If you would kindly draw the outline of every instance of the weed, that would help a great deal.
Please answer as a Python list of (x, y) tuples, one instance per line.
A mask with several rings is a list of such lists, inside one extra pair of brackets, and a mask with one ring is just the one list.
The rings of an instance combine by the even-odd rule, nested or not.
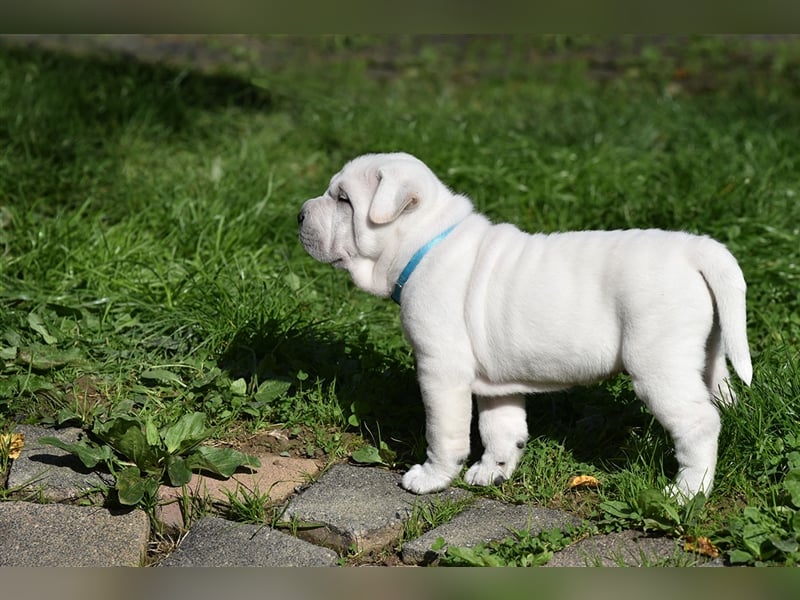
[(116, 414), (107, 419), (95, 421), (91, 430), (92, 438), (73, 443), (67, 443), (54, 437), (42, 437), (40, 441), (57, 447), (76, 455), (87, 468), (93, 468), (102, 462), (115, 478), (115, 488), (119, 502), (124, 505), (135, 505), (143, 503), (145, 508), (153, 508), (159, 486), (163, 481), (175, 486), (186, 485), (191, 479), (193, 470), (203, 470), (228, 478), (241, 466), (260, 467), (258, 459), (232, 449), (201, 445), (212, 433), (205, 427), (205, 415), (201, 413), (185, 414), (177, 423), (158, 428), (152, 418), (143, 419), (134, 415)]
[(474, 500), (469, 497), (458, 499), (435, 499), (429, 502), (415, 502), (410, 514), (404, 525), (402, 540), (408, 540), (417, 538), (427, 531), (448, 522), (456, 515), (464, 510)]
[(752, 505), (745, 507), (741, 514), (734, 517), (720, 538), (720, 542), (730, 550), (728, 556), (731, 563), (738, 564), (771, 565), (794, 565), (800, 561), (800, 440), (795, 434), (788, 434), (779, 456), (774, 457), (770, 474), (777, 479), (777, 484), (771, 488), (772, 494), (762, 505)]
[[(185, 485), (181, 487), (181, 494), (178, 499), (181, 515), (185, 530), (189, 530), (193, 524), (202, 518), (210, 514), (214, 514), (214, 500), (208, 495), (190, 492)], [(151, 522), (155, 520), (151, 517)]]
[[(566, 532), (559, 528), (533, 533), (527, 530), (516, 531), (502, 540), (485, 544), (481, 543), (471, 547), (448, 546), (440, 560), (439, 565), (446, 566), (497, 567), (503, 566), (514, 567), (530, 567), (544, 565), (551, 559), (554, 553), (569, 545), (578, 533), (574, 528)], [(431, 549), (440, 550), (445, 547), (445, 541), (440, 537)]]
[(274, 519), (274, 510), (270, 509), (270, 497), (269, 490), (261, 492), (256, 485), (252, 490), (241, 484), (232, 491), (226, 490), (227, 501), (227, 516), (233, 521), (258, 524), (271, 524)]
[(603, 515), (599, 521), (599, 526), (608, 530), (617, 530), (631, 528), (670, 534), (677, 536), (694, 535), (697, 527), (703, 517), (707, 500), (701, 492), (682, 506), (672, 497), (665, 496), (662, 492), (652, 489), (644, 489), (631, 504), (624, 501), (607, 500), (599, 504), (599, 508)]

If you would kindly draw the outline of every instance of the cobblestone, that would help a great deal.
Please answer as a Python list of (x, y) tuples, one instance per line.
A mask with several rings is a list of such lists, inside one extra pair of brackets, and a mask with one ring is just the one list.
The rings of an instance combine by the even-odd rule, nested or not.
[[(434, 495), (416, 496), (400, 488), (400, 474), (381, 468), (336, 464), (315, 481), (288, 499), (280, 528), (234, 522), (209, 514), (192, 523), (176, 550), (154, 562), (163, 566), (332, 566), (357, 558), (366, 561), (370, 556), (393, 555), (400, 546), (403, 563), (415, 565), (434, 563), (448, 545), (467, 546), (503, 539), (513, 531), (527, 529), (534, 532), (580, 524), (580, 520), (566, 512), (531, 506), (513, 505), (474, 496), (465, 490), (452, 488)], [(35, 495), (38, 502), (14, 501), (0, 502), (0, 566), (134, 566), (155, 561), (146, 556), (150, 544), (158, 540), (145, 513), (141, 510), (111, 511), (100, 506), (75, 506), (76, 498), (88, 503), (94, 496), (86, 496), (87, 486), (97, 483), (81, 464), (66, 459), (62, 450), (38, 443), (38, 436), (55, 432), (38, 428), (19, 427), (26, 435), (26, 444), (21, 456), (12, 462), (9, 482), (29, 482), (32, 470), (37, 473)], [(683, 551), (674, 539), (649, 537), (636, 530), (595, 536), (577, 543), (554, 555), (550, 566), (722, 565), (722, 561), (705, 561)], [(416, 509), (457, 513), (447, 522), (414, 539), (401, 540)], [(61, 439), (76, 441), (78, 430), (59, 431)], [(440, 536), (447, 544), (437, 552), (430, 548)], [(282, 473), (282, 478), (294, 481), (305, 476)], [(257, 477), (269, 480), (270, 474), (262, 471)], [(163, 502), (175, 502), (170, 496)], [(262, 461), (267, 466), (276, 462)]]

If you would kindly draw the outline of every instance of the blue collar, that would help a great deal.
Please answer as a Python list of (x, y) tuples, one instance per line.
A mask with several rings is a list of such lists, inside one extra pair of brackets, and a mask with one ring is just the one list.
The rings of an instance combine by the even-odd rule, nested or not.
[(424, 256), (435, 246), (450, 234), (460, 222), (449, 227), (418, 250), (409, 261), (401, 273), (394, 287), (391, 297), (399, 306), (400, 298), (403, 287)]

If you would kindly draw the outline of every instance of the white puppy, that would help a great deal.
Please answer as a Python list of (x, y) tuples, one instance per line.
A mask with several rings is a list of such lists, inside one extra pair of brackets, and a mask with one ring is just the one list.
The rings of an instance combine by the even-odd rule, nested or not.
[(364, 155), (349, 162), (331, 181), (325, 195), (306, 201), (298, 217), (302, 245), (313, 258), (348, 271), (358, 288), (399, 301), (404, 330), (415, 351), (419, 382), (426, 412), (427, 461), (407, 471), (401, 485), (418, 494), (445, 489), (458, 474), (470, 450), (471, 395), (476, 395), (484, 454), (465, 474), (466, 482), (479, 485), (498, 483), (512, 476), (528, 438), (523, 395), (595, 382), (624, 370), (630, 375), (635, 391), (673, 438), (679, 469), (672, 493), (684, 498), (712, 490), (720, 420), (713, 399), (728, 403), (736, 400), (727, 383), (726, 354), (740, 378), (749, 385), (752, 371), (746, 334), (745, 281), (736, 260), (723, 245), (707, 237), (657, 230), (596, 231), (529, 235), (509, 224), (494, 224), (474, 211), (470, 200), (449, 190), (423, 162), (406, 153)]

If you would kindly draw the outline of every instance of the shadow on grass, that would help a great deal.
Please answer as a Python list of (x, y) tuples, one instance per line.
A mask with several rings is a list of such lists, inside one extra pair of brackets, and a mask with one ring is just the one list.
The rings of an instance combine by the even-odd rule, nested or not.
[[(151, 137), (168, 139), (184, 134), (198, 136), (195, 130), (197, 111), (233, 107), (245, 110), (267, 112), (275, 108), (273, 94), (240, 78), (223, 74), (202, 74), (192, 70), (157, 64), (145, 64), (121, 55), (79, 57), (55, 51), (0, 46), (0, 78), (16, 83), (5, 92), (0, 110), (0, 143), (8, 149), (7, 156), (14, 160), (8, 171), (17, 171), (17, 178), (25, 182), (16, 189), (21, 202), (31, 197), (51, 198), (61, 206), (85, 202), (86, 188), (69, 184), (76, 170), (87, 169), (113, 186), (127, 154), (123, 142), (130, 128), (147, 130)], [(99, 194), (99, 200), (107, 196), (113, 201), (113, 195)], [(37, 176), (43, 172), (51, 173), (50, 177)]]
[(249, 325), (237, 333), (219, 360), (220, 368), (228, 372), (232, 379), (244, 378), (249, 384), (277, 379), (292, 383), (283, 405), (274, 406), (273, 417), (279, 421), (328, 426), (333, 425), (344, 426), (348, 418), (357, 422), (365, 438), (377, 444), (384, 440), (403, 457), (420, 452), (419, 443), (424, 432), (424, 413), (414, 370), (391, 359), (376, 349), (365, 338), (352, 343), (310, 326), (291, 327), (282, 319), (272, 317), (262, 323)]
[(646, 462), (658, 461), (663, 463), (666, 471), (674, 470), (671, 444), (669, 437), (627, 385), (627, 377), (619, 376), (604, 383), (593, 386), (573, 388), (564, 392), (529, 396), (527, 402), (529, 431), (531, 439), (540, 438), (550, 439), (562, 443), (576, 461), (593, 465), (601, 469), (614, 471), (628, 467), (642, 455), (653, 457)]

